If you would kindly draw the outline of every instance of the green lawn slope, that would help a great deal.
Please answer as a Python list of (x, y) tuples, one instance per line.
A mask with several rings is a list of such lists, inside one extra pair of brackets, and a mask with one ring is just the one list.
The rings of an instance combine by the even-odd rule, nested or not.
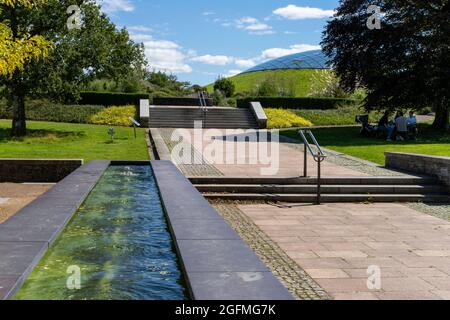
[[(312, 77), (315, 71), (316, 70), (269, 70), (267, 71), (262, 71), (240, 74), (230, 78), (234, 83), (236, 87), (236, 93), (248, 92), (252, 92), (257, 85), (263, 81), (268, 77), (273, 77), (282, 78), (283, 80), (292, 81), (295, 87), (295, 95), (298, 97), (303, 97), (308, 95), (310, 87)], [(213, 84), (211, 84), (206, 87), (210, 93), (213, 91)]]

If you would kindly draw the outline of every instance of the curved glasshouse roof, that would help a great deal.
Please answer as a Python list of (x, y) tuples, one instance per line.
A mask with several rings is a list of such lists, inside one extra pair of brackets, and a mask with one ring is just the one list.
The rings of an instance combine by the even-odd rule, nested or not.
[(250, 69), (244, 72), (245, 73), (260, 71), (272, 70), (291, 69), (330, 69), (327, 63), (327, 58), (321, 50), (314, 50), (290, 55), (281, 57), (276, 59), (265, 62)]

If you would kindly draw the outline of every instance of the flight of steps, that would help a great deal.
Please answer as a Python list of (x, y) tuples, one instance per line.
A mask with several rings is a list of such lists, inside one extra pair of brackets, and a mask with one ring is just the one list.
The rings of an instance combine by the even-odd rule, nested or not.
[(257, 129), (258, 125), (252, 112), (248, 109), (212, 107), (208, 108), (206, 113), (199, 108), (193, 107), (151, 107), (150, 111), (149, 128), (194, 128), (194, 121), (203, 121), (203, 128), (229, 129)]
[[(447, 187), (442, 186), (435, 178), (407, 176), (409, 177), (382, 177), (350, 178), (346, 177), (338, 178), (322, 178), (322, 203), (345, 202), (449, 202), (450, 198)], [(242, 201), (273, 201), (303, 203), (314, 203), (317, 198), (317, 179), (313, 178), (263, 178), (221, 177), (191, 177), (190, 180), (199, 191), (209, 200)]]

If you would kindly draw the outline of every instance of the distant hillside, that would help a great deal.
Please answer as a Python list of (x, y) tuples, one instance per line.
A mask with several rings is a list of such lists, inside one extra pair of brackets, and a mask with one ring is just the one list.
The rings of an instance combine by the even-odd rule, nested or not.
[[(263, 71), (241, 74), (230, 78), (234, 83), (236, 87), (236, 93), (243, 92), (252, 92), (256, 86), (268, 77), (273, 77), (277, 79), (283, 79), (283, 81), (288, 81), (293, 83), (295, 88), (295, 95), (299, 97), (308, 96), (312, 76), (316, 70), (269, 70), (267, 71)], [(213, 83), (207, 86), (209, 92), (212, 92), (213, 88)]]

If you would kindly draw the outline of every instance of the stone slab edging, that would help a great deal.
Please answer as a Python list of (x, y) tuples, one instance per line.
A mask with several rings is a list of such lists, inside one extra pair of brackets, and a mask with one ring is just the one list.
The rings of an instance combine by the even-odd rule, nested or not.
[(0, 159), (0, 182), (21, 183), (54, 183), (58, 182), (83, 165), (83, 160), (77, 159), (69, 159), (65, 160), (53, 159)]
[(155, 128), (151, 128), (149, 131), (150, 137), (151, 142), (152, 142), (155, 149), (156, 155), (158, 159), (156, 160), (171, 161), (172, 157), (170, 152), (162, 137), (160, 132), (159, 129)]
[(237, 234), (207, 201), (180, 172), (176, 166), (170, 161), (151, 161), (152, 168), (159, 188), (161, 200), (165, 209), (168, 222), (192, 298), (196, 300), (291, 300), (295, 299)]
[(260, 102), (250, 102), (250, 108), (255, 117), (257, 122), (260, 129), (266, 129), (267, 127), (268, 118)]
[(390, 152), (385, 152), (386, 162), (386, 167), (399, 170), (403, 170), (414, 173), (430, 175), (438, 178), (442, 183), (448, 187), (448, 191), (450, 192), (450, 157), (436, 156), (410, 153)]
[(22, 285), (30, 273), (79, 208), (110, 164), (110, 161), (92, 161), (73, 172), (48, 191), (21, 210), (8, 220), (0, 225), (0, 300), (10, 299)]

